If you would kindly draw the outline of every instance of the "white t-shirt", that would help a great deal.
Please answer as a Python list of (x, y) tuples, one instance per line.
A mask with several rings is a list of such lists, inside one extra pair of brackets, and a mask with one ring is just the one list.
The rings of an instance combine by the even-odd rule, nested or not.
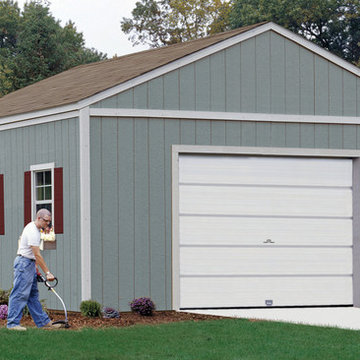
[(30, 259), (34, 259), (35, 261), (35, 257), (31, 248), (31, 246), (40, 246), (40, 231), (36, 226), (34, 222), (29, 222), (31, 223), (27, 224), (23, 230), (22, 234), (20, 238), (19, 247), (17, 253), (18, 254)]

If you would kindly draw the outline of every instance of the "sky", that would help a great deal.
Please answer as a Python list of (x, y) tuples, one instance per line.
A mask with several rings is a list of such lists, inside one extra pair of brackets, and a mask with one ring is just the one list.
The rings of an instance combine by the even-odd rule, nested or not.
[[(147, 49), (150, 47), (143, 45), (138, 45), (133, 47), (131, 42), (128, 40), (128, 36), (121, 31), (120, 22), (123, 17), (131, 18), (131, 12), (135, 7), (135, 3), (140, 0), (50, 0), (50, 12), (55, 19), (61, 21), (61, 25), (64, 26), (70, 20), (74, 22), (78, 33), (82, 31), (85, 41), (85, 47), (92, 48), (107, 54), (109, 59), (115, 55), (119, 56)], [(27, 0), (17, 0), (18, 5), (22, 9)]]

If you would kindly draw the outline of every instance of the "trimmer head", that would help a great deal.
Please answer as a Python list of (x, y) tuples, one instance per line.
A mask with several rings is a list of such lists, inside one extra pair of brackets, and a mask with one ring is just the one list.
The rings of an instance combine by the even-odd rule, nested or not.
[(55, 324), (63, 324), (64, 326), (64, 328), (70, 328), (70, 326), (68, 322), (64, 320), (59, 320), (52, 323)]

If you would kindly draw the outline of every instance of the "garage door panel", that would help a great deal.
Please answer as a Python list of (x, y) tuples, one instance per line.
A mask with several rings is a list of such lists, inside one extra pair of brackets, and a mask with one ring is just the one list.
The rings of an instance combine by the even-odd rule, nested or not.
[(211, 186), (188, 186), (182, 185), (180, 188), (180, 214), (219, 215), (268, 216), (313, 216), (352, 217), (352, 193), (351, 189), (325, 189), (301, 188), (235, 187)]
[(352, 219), (326, 219), (296, 218), (262, 218), (232, 217), (180, 216), (180, 245), (237, 245), (241, 246), (246, 245), (250, 246), (263, 244), (267, 239), (271, 239), (277, 245), (287, 245), (292, 246), (301, 245), (324, 246), (322, 245), (341, 246), (352, 246)]
[(308, 277), (273, 277), (229, 278), (213, 278), (182, 278), (180, 282), (180, 308), (199, 308), (232, 307), (262, 307), (266, 306), (266, 300), (272, 300), (272, 306), (290, 306), (343, 305), (350, 305), (353, 303), (352, 296), (352, 277), (312, 277), (310, 282)]
[(196, 247), (182, 247), (180, 250), (180, 267), (181, 271), (180, 276), (218, 276), (275, 275), (310, 275), (314, 276), (319, 275), (352, 275), (352, 248), (236, 248), (232, 247), (222, 248)]
[(352, 160), (347, 159), (214, 155), (180, 154), (179, 162), (179, 247), (174, 254), (179, 254), (179, 298), (181, 308), (247, 307), (283, 306), (351, 305), (353, 301), (352, 276), (353, 253), (352, 192)]
[(261, 157), (202, 155), (195, 155), (182, 155), (179, 160), (180, 172), (180, 183), (199, 183), (222, 184), (282, 185), (305, 186), (351, 186), (352, 170), (352, 161), (341, 159), (293, 158), (269, 157)]

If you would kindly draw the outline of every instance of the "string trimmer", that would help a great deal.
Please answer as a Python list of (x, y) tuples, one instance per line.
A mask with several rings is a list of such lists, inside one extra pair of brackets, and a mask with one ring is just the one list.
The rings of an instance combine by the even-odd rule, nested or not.
[(51, 290), (57, 297), (60, 301), (61, 302), (64, 309), (65, 316), (65, 320), (59, 320), (52, 323), (55, 324), (64, 324), (65, 329), (66, 328), (69, 328), (70, 326), (68, 322), (67, 313), (66, 307), (64, 302), (62, 299), (54, 289), (58, 283), (58, 281), (56, 277), (55, 277), (53, 281), (52, 280), (50, 285), (49, 281), (39, 272), (37, 274), (37, 281), (39, 282), (43, 282), (47, 287), (49, 291)]

